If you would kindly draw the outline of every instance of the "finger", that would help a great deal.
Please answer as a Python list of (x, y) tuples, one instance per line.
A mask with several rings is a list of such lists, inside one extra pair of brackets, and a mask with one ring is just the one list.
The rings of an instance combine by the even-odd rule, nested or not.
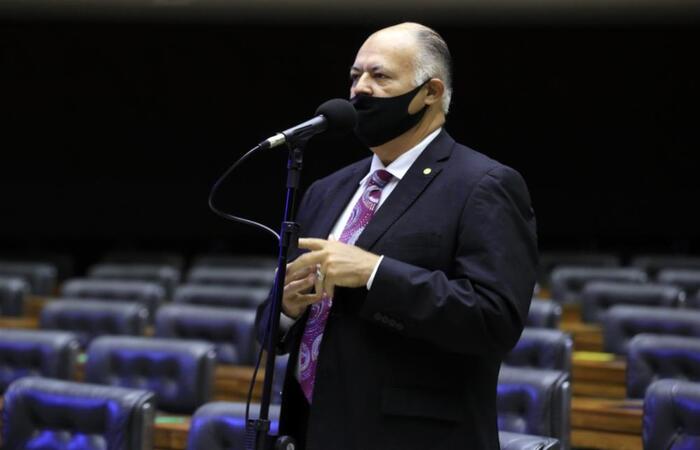
[(298, 270), (294, 270), (290, 271), (288, 267), (288, 269), (285, 278), (285, 284), (302, 279), (315, 272), (315, 266), (305, 266)]
[(318, 250), (320, 251), (312, 251), (304, 254), (297, 258), (290, 266), (290, 270), (295, 271), (299, 270), (304, 267), (310, 267), (320, 263), (324, 260), (326, 256), (325, 252)]
[(311, 274), (306, 277), (300, 280), (294, 281), (286, 285), (284, 291), (286, 296), (293, 295), (310, 288), (314, 285), (315, 279), (315, 275)]
[(301, 248), (310, 250), (314, 251), (315, 250), (320, 250), (324, 248), (327, 242), (327, 241), (323, 239), (313, 238), (301, 238), (298, 242), (298, 247)]
[(297, 305), (306, 306), (311, 305), (320, 301), (323, 297), (323, 295), (319, 293), (310, 294), (299, 295), (293, 300)]

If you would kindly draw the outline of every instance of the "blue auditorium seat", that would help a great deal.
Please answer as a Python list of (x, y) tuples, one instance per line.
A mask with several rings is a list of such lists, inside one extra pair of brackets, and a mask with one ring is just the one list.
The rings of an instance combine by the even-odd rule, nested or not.
[(542, 300), (535, 298), (533, 298), (531, 302), (526, 324), (526, 327), (539, 328), (546, 328), (557, 329), (562, 315), (562, 309), (560, 305), (554, 301)]
[(673, 308), (685, 306), (686, 294), (682, 289), (672, 286), (661, 284), (644, 284), (602, 281), (594, 281), (586, 284), (581, 293), (582, 307), (582, 321), (597, 323), (602, 321), (603, 315), (612, 305), (632, 305)]
[(570, 335), (559, 330), (532, 328), (525, 328), (519, 340), (511, 351), (505, 356), (503, 363), (510, 366), (557, 370), (569, 373), (571, 372), (573, 343)]
[(157, 309), (166, 299), (166, 293), (165, 288), (157, 283), (153, 282), (133, 280), (109, 280), (81, 278), (79, 279), (72, 279), (65, 282), (62, 287), (61, 296), (67, 298), (85, 298), (93, 300), (104, 300), (113, 301), (117, 300), (142, 303), (148, 307), (150, 317), (153, 318)]
[(157, 337), (187, 339), (199, 339), (214, 343), (216, 347), (218, 362), (224, 364), (254, 365), (257, 354), (254, 325), (256, 312), (252, 310), (236, 309), (183, 304), (172, 304), (163, 306), (157, 311), (155, 322), (155, 331)]
[(74, 334), (66, 332), (44, 331), (36, 330), (0, 329), (0, 393), (4, 392), (9, 384), (22, 377), (39, 375), (52, 378), (69, 379), (74, 376), (79, 347), (78, 340)]
[(644, 400), (643, 427), (642, 434), (644, 449), (651, 450), (661, 449), (666, 450), (692, 450), (700, 448), (700, 384), (683, 380), (666, 379), (657, 381), (650, 385), (646, 392)]
[(212, 285), (242, 286), (263, 287), (269, 289), (273, 286), (275, 273), (274, 269), (264, 268), (234, 267), (205, 267), (201, 266), (192, 268), (189, 273), (187, 279), (187, 284)]
[(518, 367), (501, 366), (498, 382), (497, 395), (498, 427), (502, 431), (551, 437), (559, 440), (562, 449), (569, 449), (570, 408), (571, 396), (569, 374), (559, 371)]
[(170, 266), (180, 271), (185, 267), (185, 260), (183, 256), (177, 253), (156, 251), (155, 252), (143, 251), (118, 250), (109, 252), (102, 257), (101, 262), (106, 263), (129, 264), (164, 265)]
[(660, 283), (676, 286), (684, 290), (689, 296), (693, 296), (700, 292), (700, 269), (664, 269), (657, 274), (657, 281)]
[(40, 313), (40, 327), (43, 329), (62, 330), (74, 332), (78, 337), (82, 348), (86, 348), (94, 338), (103, 335), (132, 335), (139, 336), (144, 334), (149, 317), (147, 306), (134, 302), (115, 302), (95, 301), (84, 299), (75, 300), (67, 299), (57, 299), (46, 304)]
[(630, 261), (630, 265), (646, 271), (651, 277), (655, 277), (659, 271), (666, 269), (700, 269), (700, 257), (683, 255), (641, 255), (634, 258)]
[(643, 270), (635, 268), (612, 268), (590, 267), (558, 267), (551, 273), (551, 294), (553, 299), (560, 302), (566, 303), (579, 301), (581, 292), (586, 284), (593, 281), (611, 281), (633, 283), (644, 283), (648, 281), (648, 276)]
[[(245, 414), (246, 404), (242, 402), (214, 402), (203, 405), (196, 411), (192, 418), (188, 436), (187, 450), (232, 450), (245, 449)], [(271, 421), (271, 434), (278, 434), (278, 423), (280, 411), (279, 406), (271, 405), (269, 412), (269, 417)], [(255, 418), (259, 417), (260, 404), (251, 404), (250, 417)]]
[(693, 310), (635, 306), (614, 306), (609, 309), (603, 320), (603, 336), (604, 348), (606, 352), (623, 355), (627, 354), (629, 342), (634, 336), (642, 333), (696, 337), (700, 337), (700, 311)]
[(58, 275), (57, 269), (54, 265), (46, 263), (18, 262), (0, 261), (0, 276), (5, 277), (19, 277), (25, 280), (29, 285), (31, 295), (46, 296), (53, 295), (57, 285)]
[(560, 448), (559, 441), (553, 438), (500, 431), (499, 434), (499, 441), (501, 450), (559, 450)]
[(180, 270), (174, 267), (167, 265), (139, 264), (128, 263), (101, 263), (91, 267), (88, 272), (88, 278), (96, 279), (117, 280), (147, 281), (157, 283), (165, 288), (166, 297), (171, 298), (176, 285), (180, 282), (181, 276)]
[(192, 268), (203, 267), (225, 267), (264, 268), (274, 270), (277, 265), (277, 259), (273, 257), (254, 255), (211, 254), (203, 254), (194, 258), (192, 264)]
[(254, 310), (267, 299), (270, 291), (269, 287), (243, 287), (212, 285), (197, 285), (185, 284), (177, 287), (175, 291), (173, 301), (176, 303), (184, 303), (227, 307), (236, 308), (246, 308)]
[(552, 271), (560, 266), (573, 267), (619, 267), (621, 262), (619, 256), (609, 253), (603, 253), (580, 251), (542, 251), (540, 255), (538, 269), (538, 282), (544, 286), (549, 286), (550, 278)]
[(14, 382), (5, 393), (3, 409), (3, 450), (153, 450), (152, 432), (155, 409), (153, 403), (153, 394), (147, 391), (94, 385), (34, 377), (27, 377)]
[(158, 409), (172, 413), (190, 414), (197, 408), (209, 400), (213, 389), (213, 381), (216, 358), (214, 345), (206, 342), (171, 339), (103, 336), (94, 340), (87, 351), (87, 361), (85, 369), (86, 381), (98, 384), (104, 384), (151, 390), (155, 393)]
[(0, 277), (0, 315), (9, 316), (22, 316), (24, 309), (24, 301), (29, 293), (29, 285), (22, 277)]
[(627, 398), (643, 398), (647, 387), (656, 380), (669, 378), (700, 382), (700, 338), (694, 338), (645, 334), (639, 334), (630, 341), (627, 357), (627, 368), (626, 372), (627, 388)]

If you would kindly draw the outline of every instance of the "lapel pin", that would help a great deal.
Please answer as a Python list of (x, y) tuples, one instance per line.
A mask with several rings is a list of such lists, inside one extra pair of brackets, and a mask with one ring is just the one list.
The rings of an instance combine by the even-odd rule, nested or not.
[(423, 170), (423, 174), (425, 175), (429, 175), (432, 171), (432, 169), (430, 168), (426, 168)]

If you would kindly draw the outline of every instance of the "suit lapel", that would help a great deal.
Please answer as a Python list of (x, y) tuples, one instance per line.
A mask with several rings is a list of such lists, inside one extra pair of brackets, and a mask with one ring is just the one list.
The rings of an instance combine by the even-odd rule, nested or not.
[(371, 158), (364, 164), (359, 164), (351, 171), (346, 175), (342, 177), (332, 186), (327, 191), (324, 196), (320, 213), (316, 217), (314, 223), (310, 228), (308, 235), (311, 236), (326, 239), (332, 230), (339, 217), (358, 189), (359, 183), (369, 170)]
[(400, 181), (390, 196), (382, 205), (359, 237), (355, 245), (365, 249), (370, 249), (389, 228), (416, 200), (427, 187), (440, 173), (443, 165), (451, 153), (455, 141), (443, 130), (429, 145), (412, 165), (406, 174)]

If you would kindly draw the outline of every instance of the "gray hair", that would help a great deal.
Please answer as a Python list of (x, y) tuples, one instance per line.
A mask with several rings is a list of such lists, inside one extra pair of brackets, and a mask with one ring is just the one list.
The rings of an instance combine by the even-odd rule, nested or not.
[(419, 50), (415, 62), (415, 84), (416, 86), (432, 78), (438, 78), (444, 82), (445, 90), (442, 99), (443, 113), (448, 114), (452, 95), (452, 62), (450, 53), (446, 43), (442, 37), (434, 30), (425, 26), (418, 24), (412, 24), (414, 28)]

